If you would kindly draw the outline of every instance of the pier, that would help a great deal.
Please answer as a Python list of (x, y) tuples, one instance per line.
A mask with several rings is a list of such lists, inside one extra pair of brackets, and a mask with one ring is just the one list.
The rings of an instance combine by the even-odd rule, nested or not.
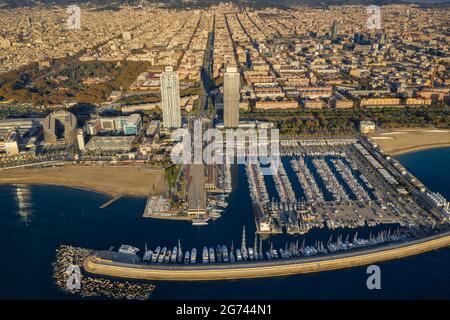
[(335, 201), (339, 202), (344, 201), (349, 201), (349, 197), (343, 187), (339, 182), (324, 159), (313, 159), (312, 161), (318, 173), (324, 182), (325, 186), (328, 190), (333, 196)]
[(309, 201), (324, 202), (324, 197), (309, 169), (308, 169), (303, 158), (299, 158), (291, 160), (291, 165), (293, 169), (297, 176), (298, 180), (304, 191), (308, 202)]
[[(385, 224), (396, 224), (402, 227), (428, 227), (445, 222), (449, 214), (447, 201), (429, 190), (396, 161), (384, 155), (378, 148), (359, 136), (358, 139), (327, 139), (281, 140), (280, 153), (285, 161), (270, 178), (256, 178), (260, 169), (260, 163), (246, 169), (255, 217), (258, 234), (277, 234), (285, 232), (289, 234), (304, 234), (313, 228), (322, 228), (326, 225), (329, 229), (362, 227), (366, 225), (370, 227)], [(294, 181), (298, 183), (303, 195), (302, 199), (297, 199), (291, 184)], [(265, 184), (274, 181), (275, 194), (268, 194)], [(279, 200), (267, 201), (277, 195)], [(291, 166), (287, 172), (284, 166)]]
[(123, 195), (119, 195), (117, 196), (116, 196), (112, 198), (98, 207), (101, 209), (103, 209), (109, 206), (118, 200), (123, 197)]

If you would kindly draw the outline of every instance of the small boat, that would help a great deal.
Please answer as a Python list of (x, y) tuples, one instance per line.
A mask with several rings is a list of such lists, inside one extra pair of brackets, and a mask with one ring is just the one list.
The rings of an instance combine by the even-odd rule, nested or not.
[(122, 244), (118, 250), (118, 252), (124, 253), (127, 254), (131, 254), (136, 255), (139, 250), (139, 249), (130, 245)]
[(244, 246), (241, 251), (243, 260), (246, 261), (247, 261), (248, 257), (248, 253), (246, 248)]
[(248, 248), (248, 255), (251, 261), (252, 260), (254, 259), (254, 253), (253, 248), (249, 247), (251, 248)]
[(158, 257), (161, 249), (159, 245), (155, 250), (152, 255), (151, 261), (152, 263), (156, 263), (158, 261)]
[(152, 250), (148, 250), (147, 247), (147, 241), (145, 244), (145, 249), (144, 258), (143, 256), (142, 261), (150, 261), (152, 258), (152, 254), (153, 254)]
[(278, 253), (276, 249), (273, 249), (272, 252), (272, 256), (276, 259), (280, 258), (279, 257)]
[(190, 260), (190, 253), (188, 249), (185, 253), (184, 258), (184, 264), (188, 264)]
[(217, 262), (220, 262), (218, 263), (222, 262), (222, 248), (219, 244), (216, 248), (216, 256)]
[(229, 258), (230, 256), (230, 261), (231, 263), (235, 263), (236, 261), (234, 253), (231, 251), (230, 250), (230, 254)]
[(165, 246), (161, 251), (159, 256), (158, 259), (158, 263), (163, 263), (167, 250), (167, 249)]
[(208, 225), (207, 219), (194, 218), (193, 220), (192, 218), (192, 225), (195, 226), (204, 226)]
[(172, 251), (172, 252), (170, 260), (171, 263), (176, 263), (177, 261), (177, 247), (175, 246)]
[(205, 263), (209, 263), (209, 261), (208, 248), (205, 246), (203, 249), (202, 259), (202, 263), (207, 264)]
[(169, 249), (166, 253), (165, 257), (164, 258), (164, 263), (169, 263), (171, 258), (171, 252)]
[(192, 219), (192, 225), (197, 226), (203, 226), (208, 225), (208, 219), (200, 218), (200, 215), (198, 210), (197, 213), (197, 217)]
[(197, 252), (196, 248), (193, 248), (191, 251), (190, 263), (193, 264), (197, 263), (196, 262), (196, 258)]
[(215, 261), (215, 253), (213, 248), (211, 246), (209, 249), (209, 259), (211, 263), (214, 263)]
[(240, 262), (242, 261), (242, 256), (241, 251), (240, 249), (236, 249), (236, 253), (237, 261)]
[(221, 212), (218, 212), (217, 210), (213, 210), (209, 212), (209, 216), (213, 218), (217, 218), (216, 219), (221, 217)]
[(152, 256), (153, 252), (152, 251), (147, 249), (147, 245), (145, 242), (145, 252), (143, 257), (143, 261), (151, 261)]
[(151, 250), (147, 250), (149, 251), (146, 251), (145, 255), (144, 253), (143, 261), (147, 261), (149, 262), (151, 261), (153, 252)]
[(234, 243), (232, 242), (230, 250), (230, 260), (233, 264), (234, 263), (236, 262), (235, 255), (234, 247)]
[(223, 244), (222, 249), (223, 261), (225, 262), (229, 262), (229, 258), (228, 251), (227, 247), (224, 245)]

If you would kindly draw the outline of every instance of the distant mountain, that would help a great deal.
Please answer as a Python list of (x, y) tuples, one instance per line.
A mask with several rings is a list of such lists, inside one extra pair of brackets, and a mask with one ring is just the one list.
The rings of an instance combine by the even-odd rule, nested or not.
[(372, 5), (382, 5), (396, 3), (415, 3), (423, 5), (435, 5), (450, 4), (450, 0), (227, 0), (141, 0), (0, 0), (0, 6), (6, 6), (11, 8), (18, 7), (44, 5), (61, 5), (78, 4), (109, 5), (128, 4), (163, 3), (171, 7), (205, 7), (223, 2), (230, 2), (255, 7), (265, 7), (270, 6), (279, 7), (283, 7), (295, 5), (307, 5), (319, 7), (334, 5), (349, 5), (353, 4)]

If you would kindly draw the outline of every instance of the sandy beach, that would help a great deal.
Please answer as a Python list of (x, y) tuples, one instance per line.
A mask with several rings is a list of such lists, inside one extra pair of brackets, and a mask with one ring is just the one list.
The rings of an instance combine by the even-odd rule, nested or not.
[(157, 195), (167, 191), (164, 172), (163, 170), (154, 170), (136, 167), (94, 167), (68, 166), (66, 167), (19, 169), (0, 171), (0, 184), (34, 184), (57, 185), (87, 189), (104, 193), (113, 196), (121, 195), (146, 197), (149, 195)]
[(381, 147), (386, 154), (395, 155), (416, 151), (440, 147), (450, 146), (450, 130), (419, 128), (407, 128), (403, 129), (396, 129), (379, 133), (373, 134), (370, 137), (373, 141)]

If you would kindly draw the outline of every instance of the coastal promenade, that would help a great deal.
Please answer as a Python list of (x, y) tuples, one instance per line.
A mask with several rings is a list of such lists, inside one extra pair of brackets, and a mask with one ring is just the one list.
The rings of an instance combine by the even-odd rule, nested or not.
[(121, 263), (100, 258), (102, 252), (95, 252), (85, 259), (83, 265), (84, 271), (94, 274), (132, 279), (159, 280), (185, 281), (227, 280), (236, 279), (274, 277), (316, 272), (361, 266), (415, 255), (445, 247), (450, 245), (450, 231), (416, 240), (379, 247), (370, 249), (312, 258), (307, 258), (284, 260), (275, 260), (260, 262), (233, 264), (188, 265), (138, 264)]

